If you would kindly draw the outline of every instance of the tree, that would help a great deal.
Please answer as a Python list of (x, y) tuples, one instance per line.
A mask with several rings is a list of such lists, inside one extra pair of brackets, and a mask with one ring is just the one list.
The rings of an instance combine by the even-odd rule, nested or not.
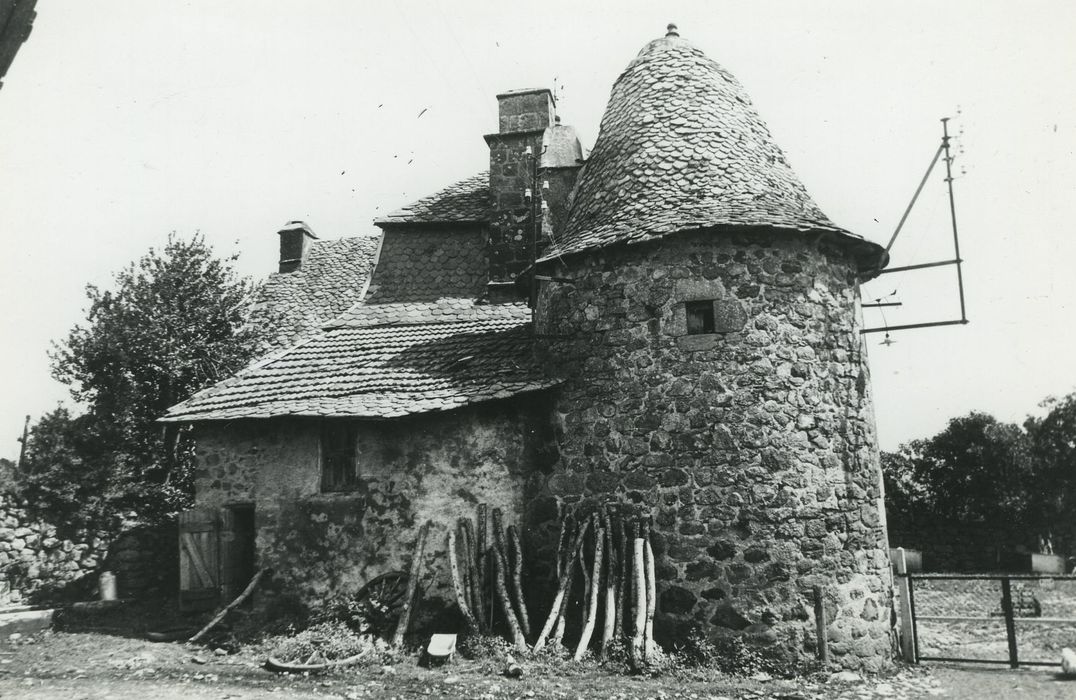
[(883, 454), (883, 472), (889, 510), (897, 517), (938, 517), (950, 520), (1025, 523), (1028, 519), (1033, 467), (1028, 436), (1018, 425), (999, 422), (987, 413), (973, 412), (965, 416), (952, 419), (942, 432), (927, 440), (915, 440), (901, 446), (897, 453)]
[(99, 515), (104, 505), (102, 486), (107, 480), (107, 475), (101, 471), (105, 460), (99, 459), (99, 451), (90, 415), (72, 416), (67, 408), (60, 406), (43, 416), (32, 427), (27, 438), (23, 464), (17, 476), (20, 491), (33, 506), (48, 513), (54, 521), (76, 525), (82, 525)]
[(172, 234), (162, 251), (154, 249), (115, 275), (115, 290), (103, 291), (91, 285), (85, 290), (90, 303), (85, 324), (74, 327), (64, 342), (55, 345), (51, 357), (54, 378), (69, 385), (73, 397), (86, 407), (86, 417), (77, 427), (93, 440), (77, 449), (81, 464), (52, 459), (49, 470), (57, 480), (79, 468), (101, 474), (105, 500), (112, 506), (152, 514), (172, 512), (189, 503), (191, 492), (192, 443), (182, 428), (154, 423), (168, 407), (238, 370), (250, 360), (256, 346), (255, 334), (245, 322), (253, 288), (246, 279), (238, 277), (233, 268), (236, 256), (218, 260), (200, 234), (187, 240)]
[(1076, 462), (1076, 394), (1071, 394), (1061, 399), (1049, 398), (1040, 405), (1049, 410), (1043, 418), (1029, 417), (1025, 423), (1025, 428), (1029, 434), (1035, 467), (1034, 485), (1029, 511), (1033, 522), (1037, 527), (1044, 542), (1051, 543), (1056, 536), (1070, 547), (1076, 543)]

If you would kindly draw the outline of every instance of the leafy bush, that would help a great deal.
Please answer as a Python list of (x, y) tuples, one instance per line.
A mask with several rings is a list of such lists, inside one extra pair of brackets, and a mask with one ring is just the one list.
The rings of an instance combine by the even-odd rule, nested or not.
[(753, 645), (737, 636), (714, 640), (696, 628), (689, 633), (684, 644), (678, 645), (671, 656), (671, 663), (682, 668), (711, 669), (732, 675), (747, 676), (763, 673), (776, 677), (789, 678), (808, 675), (819, 670), (819, 664), (812, 660), (792, 660), (779, 651)]
[(479, 661), (487, 660), (500, 662), (504, 660), (506, 654), (512, 653), (512, 646), (502, 637), (495, 635), (469, 635), (461, 641), (458, 648), (461, 654), (469, 659)]
[(338, 622), (322, 622), (314, 625), (296, 634), (275, 640), (269, 645), (270, 655), (279, 660), (294, 663), (321, 663), (346, 659), (365, 652), (363, 664), (384, 664), (394, 659), (395, 653), (387, 643), (380, 639), (366, 635), (357, 635), (347, 626)]
[(315, 623), (337, 623), (342, 624), (357, 634), (377, 635), (385, 633), (389, 630), (382, 629), (383, 625), (374, 624), (370, 618), (369, 602), (356, 599), (355, 595), (338, 595), (328, 601), (312, 613), (311, 620)]

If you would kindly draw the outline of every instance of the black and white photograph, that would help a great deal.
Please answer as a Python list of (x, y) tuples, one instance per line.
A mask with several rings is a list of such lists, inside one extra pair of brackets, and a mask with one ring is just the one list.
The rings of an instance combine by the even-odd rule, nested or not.
[(707, 0), (508, 3), (489, 0), (0, 0), (0, 698), (138, 699), (831, 700), (1076, 698), (1076, 274), (1076, 88), (1076, 5), (1062, 1)]

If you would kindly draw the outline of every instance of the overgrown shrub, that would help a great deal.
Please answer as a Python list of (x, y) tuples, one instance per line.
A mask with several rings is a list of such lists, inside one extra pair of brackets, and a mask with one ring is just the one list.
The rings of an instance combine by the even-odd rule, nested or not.
[(269, 644), (269, 654), (279, 660), (294, 663), (321, 663), (346, 659), (361, 654), (365, 654), (361, 663), (372, 665), (390, 663), (395, 657), (395, 652), (388, 643), (376, 637), (356, 634), (346, 625), (338, 622), (323, 622), (311, 626), (296, 634), (279, 638)]
[(711, 669), (732, 675), (747, 676), (763, 673), (776, 677), (789, 678), (808, 675), (819, 670), (819, 664), (812, 660), (790, 659), (778, 650), (753, 645), (737, 636), (713, 640), (696, 628), (689, 633), (684, 643), (676, 647), (670, 657), (670, 663), (682, 668), (693, 669)]

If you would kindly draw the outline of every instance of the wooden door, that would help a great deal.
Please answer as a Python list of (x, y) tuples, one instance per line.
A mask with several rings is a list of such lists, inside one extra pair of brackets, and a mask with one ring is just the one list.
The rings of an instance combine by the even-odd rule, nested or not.
[(213, 508), (195, 507), (178, 515), (180, 566), (179, 603), (181, 611), (197, 611), (214, 609), (220, 601), (220, 524), (217, 510)]

